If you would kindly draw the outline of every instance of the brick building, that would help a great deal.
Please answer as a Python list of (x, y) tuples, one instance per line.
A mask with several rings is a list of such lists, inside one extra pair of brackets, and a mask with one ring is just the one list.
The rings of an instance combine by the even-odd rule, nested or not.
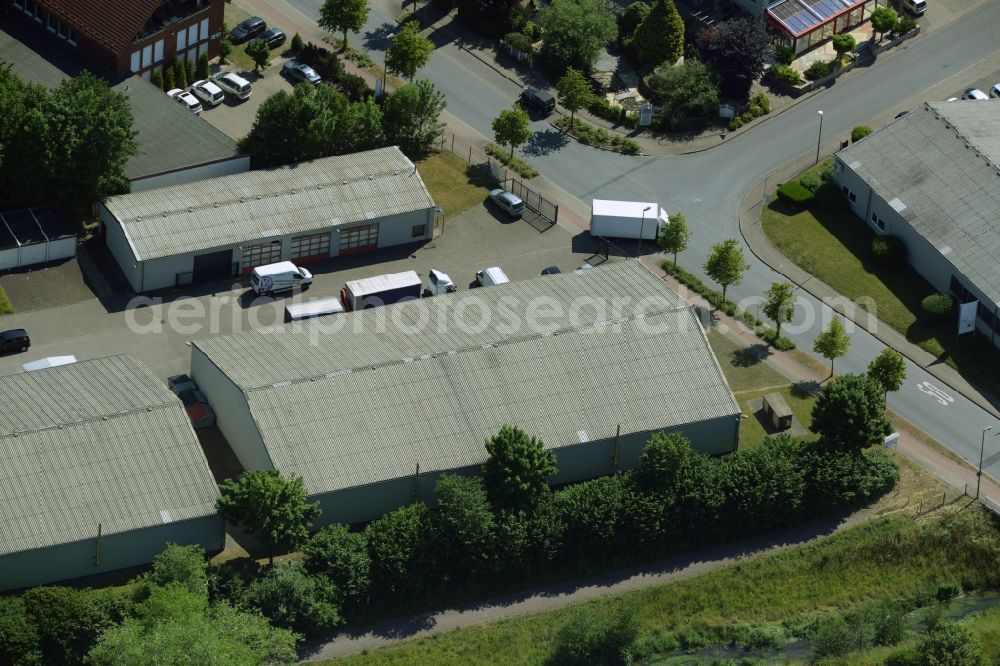
[(160, 71), (175, 58), (195, 60), (206, 52), (211, 59), (218, 55), (218, 46), (222, 36), (224, 0), (56, 0), (8, 0), (13, 12), (19, 12), (58, 39), (75, 48), (114, 78), (124, 77), (136, 72), (148, 80), (153, 71)]

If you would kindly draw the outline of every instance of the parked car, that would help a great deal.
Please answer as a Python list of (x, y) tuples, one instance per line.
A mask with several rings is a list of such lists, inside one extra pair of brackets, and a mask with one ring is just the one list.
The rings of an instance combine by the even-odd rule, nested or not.
[(250, 82), (237, 74), (227, 72), (216, 75), (215, 82), (222, 90), (238, 99), (243, 100), (249, 98), (252, 92), (252, 86)]
[(221, 103), (224, 99), (224, 94), (222, 89), (211, 80), (206, 79), (197, 81), (192, 85), (192, 93), (208, 106), (213, 107)]
[(926, 0), (901, 0), (900, 4), (906, 11), (915, 16), (921, 16), (926, 12), (927, 6)]
[(510, 282), (509, 279), (500, 267), (491, 267), (476, 272), (476, 281), (479, 286), (488, 286), (502, 284)]
[(180, 89), (173, 89), (167, 92), (168, 96), (169, 96), (190, 111), (196, 114), (200, 114), (202, 111), (202, 106), (196, 97), (187, 91)]
[(273, 49), (278, 47), (285, 43), (286, 39), (286, 34), (279, 28), (273, 27), (268, 29), (261, 34), (260, 38), (265, 40), (269, 48)]
[(447, 293), (453, 293), (458, 290), (450, 277), (446, 273), (433, 269), (429, 270), (428, 287), (424, 289), (423, 296), (434, 296)]
[(299, 267), (289, 260), (255, 267), (252, 271), (250, 280), (253, 290), (258, 294), (269, 294), (277, 292), (301, 290), (308, 289), (314, 279), (312, 273), (303, 267)]
[(992, 86), (989, 91), (989, 97), (994, 98), (1000, 98), (1000, 83), (999, 83)]
[(26, 352), (31, 346), (30, 338), (24, 329), (12, 329), (0, 332), (0, 353), (5, 353), (13, 351)]
[(587, 270), (593, 268), (593, 265), (589, 262), (584, 262), (575, 270), (580, 271), (582, 271)]
[(293, 60), (284, 63), (281, 72), (294, 82), (307, 82), (317, 84), (321, 81), (321, 78), (312, 67), (303, 63)]
[(558, 266), (553, 265), (545, 268), (541, 273), (541, 275), (549, 275), (560, 274), (561, 272)]
[(519, 100), (521, 105), (530, 110), (535, 111), (543, 116), (547, 116), (555, 110), (556, 102), (554, 97), (546, 91), (528, 88), (522, 91)]
[(255, 38), (267, 29), (267, 24), (262, 18), (254, 16), (243, 21), (232, 30), (229, 35), (230, 42), (234, 44), (241, 44)]
[(962, 100), (985, 100), (989, 99), (987, 95), (982, 91), (978, 89), (974, 88), (968, 88), (962, 96)]
[(507, 213), (512, 217), (519, 217), (524, 213), (525, 205), (523, 201), (515, 195), (505, 190), (497, 188), (489, 192), (489, 197), (496, 205)]
[(180, 398), (195, 430), (213, 426), (216, 421), (216, 415), (213, 409), (208, 403), (207, 398), (194, 381), (186, 374), (168, 377), (168, 384), (171, 390)]

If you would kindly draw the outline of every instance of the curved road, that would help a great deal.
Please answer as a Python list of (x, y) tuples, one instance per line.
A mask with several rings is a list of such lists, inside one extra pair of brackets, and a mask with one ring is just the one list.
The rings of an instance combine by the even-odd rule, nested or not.
[[(536, 133), (523, 152), (546, 177), (583, 201), (593, 198), (658, 201), (668, 210), (684, 212), (694, 233), (682, 261), (695, 272), (712, 244), (727, 238), (740, 238), (739, 215), (743, 196), (767, 174), (814, 152), (819, 128), (817, 110), (824, 110), (823, 136), (828, 140), (845, 136), (854, 127), (914, 99), (917, 95), (995, 54), (1000, 42), (1000, 3), (988, 2), (946, 25), (880, 55), (873, 64), (839, 79), (834, 85), (716, 147), (699, 154), (638, 158), (598, 151), (562, 137), (543, 120), (532, 124)], [(981, 432), (987, 426), (1000, 433), (1000, 421), (913, 363), (908, 362), (906, 386), (889, 398), (889, 407), (966, 459), (978, 464)], [(456, 46), (456, 36), (444, 28), (429, 35), (439, 47), (421, 74), (447, 95), (449, 111), (483, 135), (492, 136), (490, 125), (498, 110), (511, 104), (520, 89)], [(801, 349), (810, 350), (814, 338), (831, 316), (831, 310), (800, 288), (799, 315), (785, 330)], [(867, 331), (854, 329), (849, 355), (836, 363), (840, 372), (861, 372), (885, 346)], [(382, 12), (374, 5), (360, 40), (380, 63), (387, 33), (395, 27), (387, 0), (375, 0), (386, 3)], [(772, 282), (785, 279), (751, 257), (752, 266), (741, 285), (729, 289), (733, 299), (752, 303)], [(303, 14), (315, 20), (321, 0), (289, 0)], [(987, 456), (984, 468), (1000, 479), (1000, 455)]]

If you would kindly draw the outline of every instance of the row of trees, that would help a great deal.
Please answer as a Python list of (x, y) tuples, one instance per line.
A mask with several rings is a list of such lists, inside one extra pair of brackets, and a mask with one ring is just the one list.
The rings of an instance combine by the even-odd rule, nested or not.
[(249, 155), (254, 169), (371, 149), (387, 145), (398, 145), (409, 157), (416, 157), (429, 151), (444, 129), (439, 117), (446, 105), (444, 97), (430, 82), (423, 80), (404, 85), (385, 97), (380, 105), (370, 98), (352, 103), (342, 94), (330, 86), (298, 86), (290, 93), (281, 91), (271, 96), (260, 106), (250, 133), (239, 142), (240, 148)]
[(25, 81), (0, 63), (0, 198), (25, 204), (58, 202), (74, 213), (86, 212), (94, 199), (127, 192), (129, 187), (125, 174), (126, 162), (139, 151), (134, 137), (132, 112), (127, 98), (88, 72), (64, 80), (54, 91)]

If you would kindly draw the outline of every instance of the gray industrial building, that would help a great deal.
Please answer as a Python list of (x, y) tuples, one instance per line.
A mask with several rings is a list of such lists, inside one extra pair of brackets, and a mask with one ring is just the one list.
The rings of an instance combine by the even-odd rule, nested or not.
[(126, 355), (120, 355), (30, 372), (0, 377), (0, 551), (0, 591), (86, 576), (148, 563), (170, 543), (197, 544), (209, 551), (224, 547), (224, 522), (214, 509), (219, 492), (181, 402), (149, 370)]
[(433, 238), (435, 206), (415, 167), (396, 146), (381, 149), (221, 177), (190, 184), (109, 197), (98, 206), (106, 243), (134, 291), (141, 292), (246, 275), (256, 266), (287, 260), (300, 264)]
[(545, 276), (286, 325), (192, 342), (192, 374), (218, 414), (218, 424), (244, 467), (301, 474), (312, 497), (322, 504), (320, 523), (368, 521), (417, 498), (432, 504), (435, 479), (443, 472), (474, 473), (485, 460), (484, 440), (510, 423), (541, 439), (557, 456), (556, 484), (600, 476), (637, 465), (649, 434), (664, 430), (685, 432), (697, 449), (714, 455), (736, 449), (741, 414), (693, 309), (637, 262), (628, 261), (582, 271)]
[(835, 181), (854, 212), (876, 233), (899, 237), (906, 246), (908, 262), (938, 291), (952, 294), (959, 303), (977, 302), (976, 330), (998, 342), (1000, 291), (1000, 271), (997, 263), (1000, 250), (1000, 101), (929, 102), (836, 154)]

